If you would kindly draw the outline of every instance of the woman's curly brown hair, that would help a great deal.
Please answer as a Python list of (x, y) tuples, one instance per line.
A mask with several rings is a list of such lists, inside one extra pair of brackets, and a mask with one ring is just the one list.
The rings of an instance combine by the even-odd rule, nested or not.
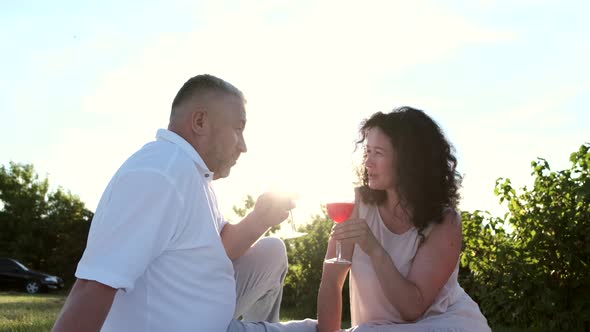
[[(407, 211), (411, 211), (411, 221), (421, 235), (423, 230), (432, 222), (441, 223), (443, 219), (443, 213), (446, 208), (456, 208), (459, 200), (459, 189), (461, 181), (461, 176), (456, 170), (457, 162), (452, 145), (448, 142), (439, 126), (428, 116), (420, 110), (405, 106), (386, 114), (379, 111), (363, 122), (359, 131), (361, 137), (357, 142), (357, 146), (362, 145), (367, 137), (367, 131), (372, 128), (378, 128), (389, 137), (397, 156), (397, 164), (393, 170), (397, 183), (396, 189), (399, 196), (401, 206)], [(361, 180), (360, 195), (364, 203), (376, 205), (382, 203), (387, 199), (385, 190), (373, 190), (368, 187), (368, 173), (363, 163), (360, 173)]]

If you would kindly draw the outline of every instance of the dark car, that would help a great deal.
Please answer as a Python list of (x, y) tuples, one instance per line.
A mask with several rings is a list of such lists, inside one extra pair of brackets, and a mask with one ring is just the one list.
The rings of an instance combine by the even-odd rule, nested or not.
[(56, 276), (30, 270), (21, 263), (16, 260), (8, 258), (0, 258), (0, 288), (22, 289), (26, 290), (28, 293), (33, 294), (52, 289), (60, 289), (64, 287), (64, 284), (62, 279)]

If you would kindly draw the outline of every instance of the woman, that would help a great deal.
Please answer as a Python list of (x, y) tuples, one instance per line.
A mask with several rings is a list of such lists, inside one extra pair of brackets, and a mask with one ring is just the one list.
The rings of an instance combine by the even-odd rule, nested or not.
[(334, 226), (325, 257), (335, 257), (335, 241), (341, 240), (344, 257), (352, 258), (352, 265), (325, 264), (318, 298), (318, 331), (331, 331), (340, 330), (342, 302), (341, 294), (346, 275), (350, 269), (351, 331), (490, 331), (485, 318), (481, 313), (478, 306), (459, 285), (457, 280), (462, 237), (460, 214), (456, 211), (459, 195), (460, 177), (456, 171), (457, 162), (451, 146), (436, 123), (422, 111), (408, 107), (402, 107), (387, 114), (377, 113), (364, 122), (360, 131), (361, 137), (358, 143), (365, 146), (364, 166), (361, 173), (362, 185), (356, 191), (356, 203), (352, 218)]

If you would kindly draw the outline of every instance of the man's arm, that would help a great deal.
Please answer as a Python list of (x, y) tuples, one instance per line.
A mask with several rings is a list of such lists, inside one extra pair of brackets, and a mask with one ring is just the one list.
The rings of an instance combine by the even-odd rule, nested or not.
[(256, 222), (255, 218), (250, 213), (240, 222), (236, 224), (227, 223), (223, 228), (221, 234), (222, 241), (227, 254), (230, 259), (234, 260), (238, 258), (246, 252), (246, 250), (250, 248), (254, 242), (258, 240), (263, 233), (269, 228), (261, 223)]
[(279, 224), (288, 217), (289, 210), (296, 207), (291, 197), (274, 193), (264, 193), (257, 200), (253, 211), (237, 224), (226, 224), (221, 231), (221, 236), (224, 247), (228, 256), (231, 260), (235, 260), (245, 253), (252, 245), (256, 241), (272, 226)]
[(83, 331), (87, 332), (100, 331), (103, 324), (112, 305), (117, 289), (105, 285), (95, 281), (90, 280), (78, 279), (75, 283), (53, 328), (53, 332)]

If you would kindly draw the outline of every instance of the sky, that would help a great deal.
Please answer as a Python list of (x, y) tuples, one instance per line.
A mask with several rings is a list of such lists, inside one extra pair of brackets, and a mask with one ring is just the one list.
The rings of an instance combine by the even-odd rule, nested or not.
[(223, 214), (234, 221), (232, 206), (241, 204), (246, 195), (257, 196), (267, 190), (295, 191), (301, 196), (294, 213), (296, 222), (307, 221), (327, 201), (349, 199), (359, 155), (354, 152), (360, 122), (374, 113), (405, 105), (422, 109), (438, 122), (457, 151), (459, 172), (463, 175), (461, 210), (486, 210), (500, 216), (505, 210), (493, 193), (496, 178), (510, 178), (517, 188), (532, 184), (530, 162), (541, 156), (556, 170), (569, 167), (569, 155), (590, 139), (590, 26), (588, 1), (492, 1), (190, 1), (186, 0), (89, 2), (58, 0), (54, 1), (0, 1), (0, 164), (7, 165), (10, 161), (33, 164), (41, 177), (79, 196), (93, 212), (108, 181), (128, 156), (153, 139), (158, 128), (166, 128), (172, 100), (183, 83), (194, 75), (208, 73), (223, 78), (240, 88), (246, 96), (248, 121), (245, 133), (248, 150), (233, 169), (229, 178), (214, 182)]

